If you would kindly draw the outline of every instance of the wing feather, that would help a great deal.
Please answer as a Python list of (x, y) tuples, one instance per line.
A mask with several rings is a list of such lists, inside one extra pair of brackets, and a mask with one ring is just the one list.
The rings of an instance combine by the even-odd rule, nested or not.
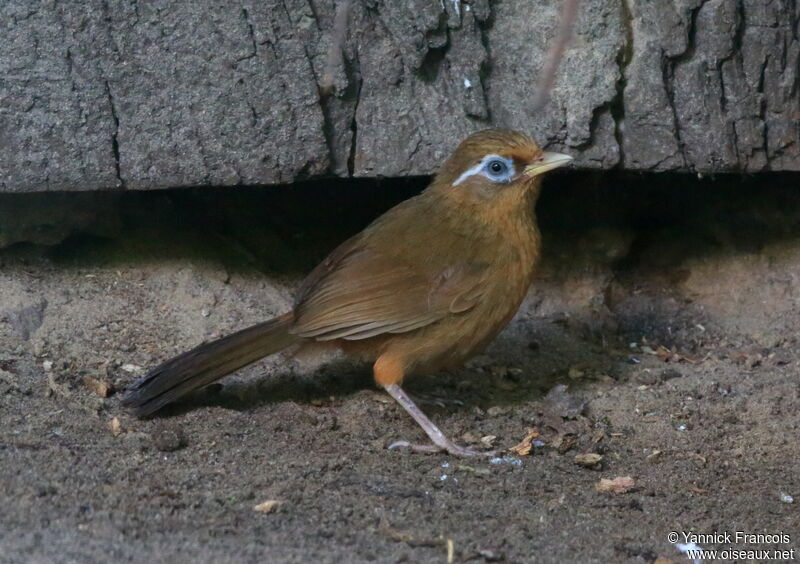
[(398, 257), (385, 254), (366, 246), (359, 238), (354, 238), (338, 249), (311, 274), (302, 285), (295, 307), (295, 321), (291, 332), (299, 336), (323, 341), (336, 339), (359, 340), (381, 335), (408, 332), (434, 323), (450, 315), (455, 315), (468, 311), (479, 302), (484, 292), (488, 265), (464, 263), (451, 265), (444, 268), (431, 266), (437, 261), (427, 260), (420, 261), (422, 267), (409, 264)]

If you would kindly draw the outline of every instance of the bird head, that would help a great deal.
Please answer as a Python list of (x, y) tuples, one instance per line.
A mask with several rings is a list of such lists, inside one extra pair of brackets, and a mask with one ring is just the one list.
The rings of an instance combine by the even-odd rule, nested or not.
[(488, 129), (474, 133), (461, 142), (449, 159), (444, 163), (434, 183), (443, 189), (465, 191), (480, 199), (492, 199), (510, 192), (527, 192), (538, 186), (540, 177), (544, 173), (572, 162), (572, 157), (559, 153), (543, 151), (530, 137), (517, 131), (502, 129)]

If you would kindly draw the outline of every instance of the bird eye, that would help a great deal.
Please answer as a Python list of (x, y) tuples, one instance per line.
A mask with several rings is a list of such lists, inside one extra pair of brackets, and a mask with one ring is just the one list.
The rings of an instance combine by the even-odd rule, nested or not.
[(509, 165), (504, 160), (498, 159), (491, 159), (486, 164), (486, 170), (490, 179), (499, 182), (507, 181), (509, 176)]
[(495, 160), (490, 163), (489, 166), (492, 172), (498, 175), (502, 174), (506, 170), (506, 166), (503, 162)]

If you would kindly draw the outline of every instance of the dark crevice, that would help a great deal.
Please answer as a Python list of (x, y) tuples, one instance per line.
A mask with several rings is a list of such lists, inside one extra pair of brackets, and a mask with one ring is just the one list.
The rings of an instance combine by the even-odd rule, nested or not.
[(614, 123), (614, 136), (619, 150), (619, 160), (616, 168), (625, 169), (625, 159), (624, 140), (623, 136), (625, 115), (625, 90), (627, 86), (627, 69), (632, 59), (634, 47), (633, 19), (628, 0), (622, 0), (621, 4), (623, 31), (624, 29), (624, 41), (617, 54), (616, 61), (618, 67), (619, 77), (615, 84), (615, 95), (610, 104), (610, 110)]
[(790, 16), (792, 20), (791, 22), (792, 36), (794, 40), (800, 40), (800, 35), (799, 31), (800, 25), (800, 12), (797, 7), (797, 0), (789, 0), (789, 6), (791, 11)]
[(321, 32), (322, 28), (320, 23), (320, 19), (315, 4), (313, 0), (309, 0), (307, 3), (308, 6), (316, 26), (316, 31)]
[(70, 87), (72, 92), (76, 92), (77, 89), (73, 75), (73, 61), (71, 49), (67, 48), (65, 57), (67, 65), (67, 75), (70, 79)]
[(766, 168), (769, 169), (770, 164), (770, 160), (768, 138), (768, 126), (766, 117), (767, 109), (767, 100), (764, 91), (766, 72), (770, 58), (767, 54), (761, 66), (759, 80), (757, 87), (757, 92), (759, 96), (759, 119), (762, 124), (762, 143), (766, 161)]
[(247, 103), (248, 107), (251, 113), (252, 120), (251, 121), (251, 127), (256, 128), (258, 124), (259, 117), (256, 109), (249, 99), (248, 98)]
[(735, 24), (734, 35), (732, 39), (732, 56), (741, 55), (744, 42), (744, 36), (747, 25), (745, 5), (743, 0), (739, 0), (736, 5), (735, 16)]
[[(308, 64), (309, 70), (317, 87), (318, 97), (318, 101), (323, 120), (322, 127), (322, 132), (325, 139), (328, 152), (328, 169), (331, 173), (334, 165), (334, 148), (335, 140), (333, 123), (331, 117), (331, 112), (328, 97), (324, 95), (320, 88), (321, 80), (314, 66), (312, 53), (310, 51), (307, 41), (303, 46), (304, 53)], [(288, 10), (283, 2), (284, 10), (286, 11), (287, 17), (291, 21)], [(308, 167), (309, 163), (305, 163), (304, 168)]]
[(673, 119), (673, 127), (677, 144), (677, 148), (682, 160), (683, 167), (688, 170), (694, 170), (687, 157), (685, 144), (682, 138), (682, 128), (675, 101), (674, 77), (676, 68), (684, 62), (689, 60), (693, 57), (696, 46), (696, 26), (698, 14), (709, 0), (703, 0), (694, 8), (689, 10), (685, 49), (680, 54), (670, 55), (662, 50), (662, 80), (664, 85), (668, 103)]
[(236, 59), (237, 62), (253, 58), (257, 55), (257, 43), (255, 37), (254, 28), (249, 18), (249, 14), (246, 8), (242, 8), (242, 16), (248, 29), (248, 36), (251, 44), (252, 50), (250, 53), (242, 57)]
[(139, 24), (140, 20), (140, 15), (139, 11), (138, 0), (131, 0), (131, 5), (133, 8), (135, 18), (131, 26), (134, 27)]
[(359, 74), (356, 90), (355, 102), (353, 109), (353, 114), (350, 126), (351, 132), (351, 142), (347, 165), (348, 169), (348, 176), (353, 177), (355, 173), (355, 160), (357, 148), (357, 136), (358, 132), (357, 113), (360, 97), (362, 85), (362, 79), (360, 73)]
[(449, 30), (447, 42), (444, 46), (437, 48), (429, 48), (417, 72), (418, 75), (423, 82), (430, 84), (435, 82), (439, 74), (441, 67), (445, 60), (450, 47)]
[[(319, 76), (313, 66), (310, 53), (306, 47), (306, 55), (310, 63), (312, 75), (318, 87), (319, 102), (323, 118), (322, 130), (328, 152), (328, 172), (334, 174), (340, 173), (340, 165), (346, 165), (349, 177), (353, 175), (353, 166), (355, 146), (355, 137), (357, 129), (355, 113), (357, 109), (361, 86), (361, 78), (357, 44), (353, 46), (353, 58), (346, 56), (345, 45), (347, 32), (341, 38), (341, 64), (346, 80), (346, 87), (338, 91), (335, 87), (322, 85), (326, 80), (325, 76), (331, 69), (323, 69), (323, 77)], [(342, 157), (336, 149), (342, 141), (341, 136), (344, 132), (339, 130), (349, 126), (352, 136), (346, 157), (342, 161)], [(352, 115), (349, 121), (342, 114), (352, 110)], [(343, 17), (349, 17), (350, 10), (346, 10)], [(342, 16), (337, 5), (337, 18)], [(312, 8), (315, 20), (317, 17), (316, 11)], [(326, 61), (326, 67), (331, 62)], [(317, 26), (321, 25), (317, 19)], [(337, 33), (334, 28), (333, 33)]]
[(688, 10), (688, 22), (686, 34), (686, 47), (682, 52), (674, 55), (667, 56), (677, 65), (692, 59), (694, 55), (696, 46), (696, 34), (697, 18), (700, 12), (703, 8), (710, 0), (702, 0), (696, 7)]
[(662, 79), (665, 89), (668, 105), (671, 112), (675, 137), (678, 151), (681, 157), (684, 168), (689, 168), (684, 145), (681, 134), (681, 128), (680, 121), (675, 103), (674, 84), (674, 74), (675, 62), (662, 52)]
[[(716, 61), (716, 72), (718, 72), (721, 91), (720, 104), (722, 113), (727, 113), (727, 94), (723, 68), (728, 61), (735, 60), (741, 71), (742, 61), (741, 55), (746, 24), (743, 0), (739, 0), (736, 5), (734, 16), (734, 33), (731, 42), (731, 51), (725, 56)], [(736, 147), (737, 155), (738, 160), (738, 147)]]
[(483, 99), (487, 115), (485, 121), (492, 124), (492, 111), (489, 96), (489, 91), (491, 87), (491, 77), (493, 68), (492, 63), (492, 53), (488, 34), (494, 23), (494, 13), (491, 9), (491, 5), (487, 3), (489, 12), (484, 19), (479, 19), (476, 14), (475, 20), (477, 28), (479, 32), (480, 41), (486, 55), (480, 66), (478, 71), (483, 94)]
[[(440, 14), (438, 25), (435, 29), (428, 30), (426, 36), (427, 50), (416, 71), (421, 81), (430, 84), (435, 82), (439, 75), (442, 64), (445, 63), (446, 57), (451, 45), (450, 29), (447, 25), (447, 14), (444, 12)], [(439, 43), (435, 44), (429, 41), (433, 36), (440, 37), (444, 39)]]
[(737, 122), (735, 120), (731, 120), (728, 125), (728, 130), (730, 134), (736, 158), (737, 165), (740, 169), (743, 168), (741, 156), (739, 150), (739, 138), (737, 126)]
[(336, 143), (335, 128), (332, 121), (331, 116), (332, 111), (330, 98), (326, 96), (320, 96), (320, 105), (323, 118), (322, 130), (328, 152), (328, 172), (335, 173), (335, 167), (336, 163), (334, 147)]
[(105, 88), (112, 118), (114, 125), (114, 129), (112, 133), (112, 151), (115, 167), (115, 172), (118, 183), (118, 187), (125, 189), (125, 182), (121, 174), (121, 165), (120, 152), (118, 138), (119, 128), (120, 124), (109, 82), (106, 79), (105, 84)]
[(607, 102), (593, 108), (589, 124), (589, 133), (586, 141), (572, 146), (572, 148), (577, 149), (582, 151), (591, 148), (594, 144), (596, 139), (595, 136), (601, 117), (607, 113), (612, 113), (612, 102)]
[(286, 0), (281, 0), (281, 5), (284, 12), (287, 18), (288, 22), (292, 25), (295, 23), (292, 18), (291, 13), (286, 3)]

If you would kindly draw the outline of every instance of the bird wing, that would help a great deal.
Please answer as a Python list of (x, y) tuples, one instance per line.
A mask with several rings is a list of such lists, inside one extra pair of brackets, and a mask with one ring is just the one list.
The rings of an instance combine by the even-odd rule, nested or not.
[(389, 333), (402, 333), (432, 324), (449, 315), (468, 311), (479, 301), (484, 292), (486, 275), (489, 265), (468, 263), (431, 267), (436, 262), (420, 255), (419, 267), (399, 258), (362, 245), (357, 238), (344, 244), (315, 269), (301, 286), (295, 308), (295, 323), (291, 331), (294, 335), (323, 341), (336, 339), (359, 340)]

